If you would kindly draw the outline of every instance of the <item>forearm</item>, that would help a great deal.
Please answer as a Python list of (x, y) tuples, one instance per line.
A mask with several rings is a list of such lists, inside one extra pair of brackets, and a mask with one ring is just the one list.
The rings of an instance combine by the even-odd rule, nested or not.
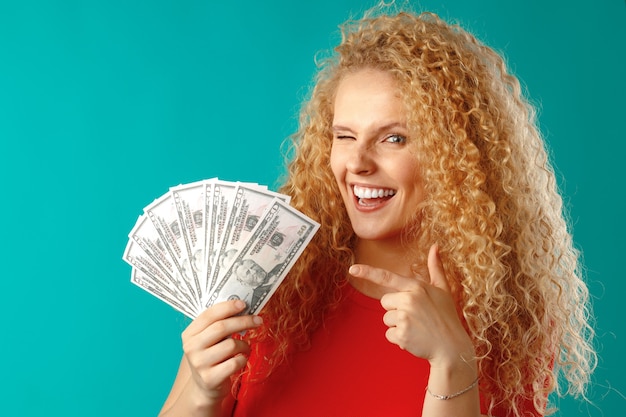
[(463, 362), (455, 366), (451, 366), (431, 368), (428, 384), (428, 389), (425, 395), (422, 417), (447, 417), (451, 416), (460, 417), (476, 417), (480, 416), (480, 406), (479, 393), (477, 381), (477, 372), (475, 364)]
[(222, 414), (222, 404), (223, 398), (207, 398), (197, 389), (195, 384), (189, 379), (176, 399), (170, 404), (165, 404), (158, 417), (220, 417)]

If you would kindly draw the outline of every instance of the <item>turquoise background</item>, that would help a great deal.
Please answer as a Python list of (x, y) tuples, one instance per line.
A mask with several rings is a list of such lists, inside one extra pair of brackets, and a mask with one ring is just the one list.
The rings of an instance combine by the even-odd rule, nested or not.
[[(134, 1), (130, 0), (68, 1), (25, 0), (0, 4), (0, 175), (3, 180), (1, 212), (3, 248), (0, 252), (2, 282), (0, 364), (0, 414), (8, 416), (156, 416), (171, 386), (181, 353), (180, 334), (187, 322), (182, 315), (129, 283), (130, 268), (120, 260), (129, 232), (142, 208), (173, 185), (210, 177), (266, 183), (274, 187), (282, 168), (281, 141), (295, 129), (299, 104), (305, 96), (315, 69), (313, 56), (338, 41), (337, 25), (352, 15), (358, 16), (373, 3), (353, 0), (293, 1)], [(540, 108), (540, 122), (551, 149), (572, 218), (576, 242), (583, 252), (596, 312), (600, 362), (589, 394), (592, 404), (570, 399), (560, 400), (561, 416), (600, 416), (621, 414), (626, 406), (624, 373), (626, 328), (623, 317), (625, 230), (624, 182), (626, 69), (626, 6), (622, 0), (532, 1), (422, 1), (417, 6), (457, 21), (504, 54)]]

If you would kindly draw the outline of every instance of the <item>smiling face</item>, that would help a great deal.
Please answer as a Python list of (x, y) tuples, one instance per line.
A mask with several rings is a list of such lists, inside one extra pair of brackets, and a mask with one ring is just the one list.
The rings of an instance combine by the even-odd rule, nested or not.
[(424, 191), (419, 174), (417, 160), (411, 151), (404, 106), (399, 96), (396, 83), (390, 74), (377, 70), (365, 69), (345, 76), (339, 84), (335, 97), (333, 127), (333, 141), (330, 163), (354, 231), (359, 238), (365, 240), (379, 240), (398, 239), (404, 229), (414, 216), (418, 206), (424, 200)]

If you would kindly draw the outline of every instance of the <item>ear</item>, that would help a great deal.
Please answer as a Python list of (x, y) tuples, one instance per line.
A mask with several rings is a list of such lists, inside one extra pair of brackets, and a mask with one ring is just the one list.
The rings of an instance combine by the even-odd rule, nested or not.
[(451, 290), (447, 281), (442, 261), (439, 254), (439, 247), (435, 244), (430, 247), (428, 258), (428, 268), (430, 279), (430, 284), (441, 289), (449, 293)]

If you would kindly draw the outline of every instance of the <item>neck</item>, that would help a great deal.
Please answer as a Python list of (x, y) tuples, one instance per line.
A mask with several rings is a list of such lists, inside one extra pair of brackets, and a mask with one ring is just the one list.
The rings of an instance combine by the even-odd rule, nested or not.
[[(412, 265), (406, 243), (402, 245), (398, 240), (390, 241), (380, 241), (358, 240), (355, 247), (355, 255), (356, 263), (363, 264), (378, 268), (384, 269), (396, 274), (409, 277), (415, 275), (412, 269)], [(360, 292), (370, 297), (380, 299), (384, 294), (395, 291), (365, 280), (354, 278), (350, 276), (349, 280), (352, 286)]]

